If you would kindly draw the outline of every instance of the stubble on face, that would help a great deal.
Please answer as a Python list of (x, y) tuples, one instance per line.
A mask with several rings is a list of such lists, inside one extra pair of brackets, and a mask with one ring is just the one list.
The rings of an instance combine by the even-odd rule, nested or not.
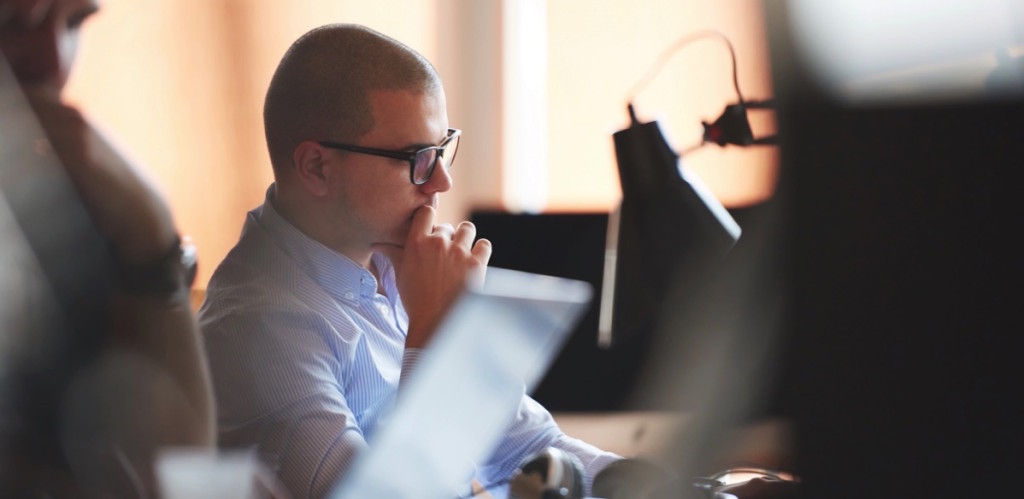
[[(446, 136), (448, 124), (443, 92), (405, 91), (379, 91), (370, 94), (376, 124), (375, 129), (360, 140), (364, 145), (385, 149), (413, 151), (420, 148), (436, 145)], [(435, 188), (436, 181), (420, 186), (413, 185), (409, 179), (409, 164), (378, 157), (378, 169), (389, 168), (387, 173), (375, 172), (386, 176), (388, 182), (375, 185), (376, 193), (373, 209), (376, 236), (371, 239), (371, 244), (404, 245), (416, 211), (423, 206), (437, 207), (439, 193), (444, 191)]]

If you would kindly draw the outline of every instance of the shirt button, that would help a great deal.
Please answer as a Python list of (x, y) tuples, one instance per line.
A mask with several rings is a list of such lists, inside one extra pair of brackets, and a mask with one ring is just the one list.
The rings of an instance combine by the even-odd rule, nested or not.
[(344, 295), (347, 300), (353, 300), (355, 297), (354, 293), (350, 291), (348, 292), (346, 292), (345, 295)]
[(385, 315), (385, 316), (389, 314), (389, 310), (387, 306), (382, 304), (379, 307), (381, 314)]

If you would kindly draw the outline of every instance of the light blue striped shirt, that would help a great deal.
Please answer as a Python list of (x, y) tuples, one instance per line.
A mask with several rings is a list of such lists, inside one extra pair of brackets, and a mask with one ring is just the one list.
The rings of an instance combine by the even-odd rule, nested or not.
[[(383, 416), (392, 408), (403, 373), (410, 373), (418, 352), (404, 349), (408, 318), (397, 292), (393, 267), (385, 257), (375, 254), (372, 259), (381, 276), (381, 295), (375, 275), (348, 258), (306, 236), (276, 213), (270, 201), (273, 184), (263, 205), (248, 213), (240, 240), (214, 272), (199, 316), (217, 400), (219, 443), (222, 448), (252, 448), (296, 498), (321, 497), (328, 493), (356, 454), (367, 445)], [(587, 490), (595, 474), (619, 457), (563, 434), (543, 407), (525, 395), (517, 414), (510, 416), (510, 427), (491, 459), (478, 467), (478, 481), (489, 484), (509, 477), (523, 459), (552, 445), (578, 456), (585, 466)]]

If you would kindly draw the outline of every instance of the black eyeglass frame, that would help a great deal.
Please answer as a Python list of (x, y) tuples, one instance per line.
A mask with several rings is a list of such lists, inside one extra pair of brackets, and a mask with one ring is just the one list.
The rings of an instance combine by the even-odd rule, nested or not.
[[(444, 150), (450, 142), (460, 137), (462, 133), (462, 129), (448, 128), (446, 137), (438, 145), (426, 147), (415, 151), (398, 151), (366, 147), (328, 141), (317, 141), (321, 146), (345, 151), (403, 160), (409, 162), (409, 179), (415, 185), (423, 185), (429, 181), (436, 167), (438, 159), (445, 159), (446, 169), (450, 169), (458, 149), (458, 143), (451, 154), (451, 159), (443, 156)], [(417, 156), (432, 151), (437, 151), (433, 161), (429, 165), (422, 181), (417, 182), (415, 177), (416, 161)]]

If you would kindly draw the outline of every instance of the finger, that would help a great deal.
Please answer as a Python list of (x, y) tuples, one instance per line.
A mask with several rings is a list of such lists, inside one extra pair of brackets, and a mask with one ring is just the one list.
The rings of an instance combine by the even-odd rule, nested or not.
[(413, 216), (409, 234), (409, 239), (418, 236), (426, 236), (432, 233), (435, 223), (436, 213), (433, 207), (424, 205), (417, 209)]
[(474, 257), (481, 265), (486, 266), (488, 263), (492, 253), (492, 243), (487, 239), (479, 239), (473, 246), (471, 252)]
[(468, 249), (472, 249), (473, 242), (476, 236), (476, 230), (475, 225), (467, 221), (462, 221), (458, 226), (452, 239), (456, 245), (460, 245)]
[(447, 239), (452, 239), (456, 231), (452, 225), (448, 223), (437, 224), (433, 229), (433, 233), (437, 235), (441, 236)]
[(484, 283), (487, 269), (487, 265), (492, 252), (492, 246), (489, 240), (485, 239), (481, 239), (476, 242), (471, 250), (472, 255), (479, 265), (471, 269), (468, 275), (468, 284), (471, 286), (482, 286)]

